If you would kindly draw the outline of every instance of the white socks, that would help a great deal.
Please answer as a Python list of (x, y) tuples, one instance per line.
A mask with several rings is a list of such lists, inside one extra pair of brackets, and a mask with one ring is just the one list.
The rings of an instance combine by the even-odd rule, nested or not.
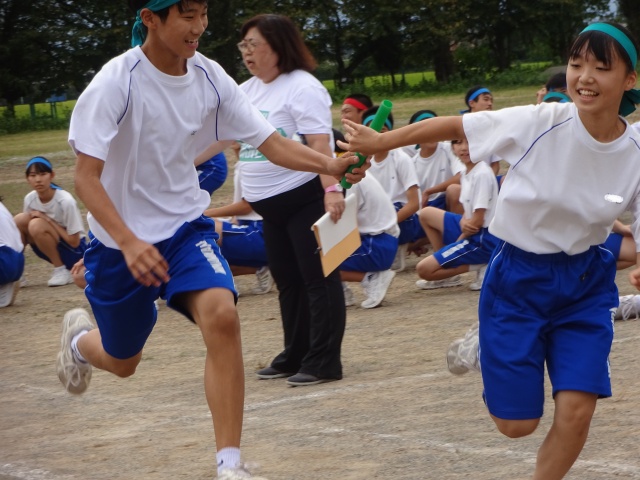
[(79, 350), (77, 346), (77, 343), (79, 339), (80, 338), (87, 333), (88, 333), (88, 330), (82, 330), (81, 332), (74, 336), (72, 340), (71, 341), (71, 349), (74, 355), (79, 361), (84, 363), (88, 363), (87, 361), (82, 355)]
[(240, 449), (233, 447), (225, 447), (217, 452), (216, 456), (217, 462), (217, 466), (218, 474), (220, 474), (223, 469), (235, 468), (239, 466), (240, 462)]

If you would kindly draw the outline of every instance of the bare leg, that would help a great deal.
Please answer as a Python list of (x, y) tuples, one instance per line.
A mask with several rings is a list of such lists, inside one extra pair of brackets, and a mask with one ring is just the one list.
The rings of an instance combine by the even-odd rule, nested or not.
[(538, 452), (534, 480), (549, 480), (562, 479), (575, 462), (583, 448), (587, 438), (592, 417), (596, 407), (597, 395), (589, 393), (574, 391), (561, 391), (555, 395), (555, 411), (553, 423)]
[(54, 267), (59, 267), (63, 265), (57, 248), (60, 238), (58, 234), (52, 226), (45, 220), (38, 218), (33, 218), (28, 225), (28, 230), (27, 239), (30, 243), (34, 243), (42, 253), (48, 257)]
[(432, 207), (424, 207), (419, 213), (419, 221), (429, 240), (435, 252), (444, 246), (443, 240), (443, 236), (445, 211)]
[(213, 421), (217, 450), (227, 447), (239, 448), (242, 430), (244, 401), (244, 371), (239, 320), (232, 292), (226, 289), (216, 288), (185, 294), (184, 304), (192, 314), (201, 331), (207, 350), (204, 376), (205, 392)]

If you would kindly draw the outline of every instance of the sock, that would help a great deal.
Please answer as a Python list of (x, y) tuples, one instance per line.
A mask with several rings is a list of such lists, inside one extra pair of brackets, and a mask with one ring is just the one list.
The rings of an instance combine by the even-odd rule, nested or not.
[(232, 468), (236, 468), (240, 463), (240, 449), (235, 447), (225, 447), (217, 452), (216, 456), (218, 473), (219, 474), (225, 469)]
[(78, 348), (77, 345), (78, 339), (87, 333), (88, 333), (88, 330), (82, 330), (81, 332), (76, 335), (75, 335), (71, 341), (71, 349), (76, 359), (84, 363), (88, 363), (86, 359), (83, 357)]

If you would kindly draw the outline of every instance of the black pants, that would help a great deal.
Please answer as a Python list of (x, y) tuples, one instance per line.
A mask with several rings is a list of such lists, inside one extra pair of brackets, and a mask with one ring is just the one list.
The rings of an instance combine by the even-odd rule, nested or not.
[(283, 372), (301, 372), (323, 378), (342, 379), (341, 347), (346, 321), (346, 313), (343, 291), (338, 269), (326, 278), (323, 273), (315, 237), (311, 229), (312, 224), (324, 214), (324, 192), (318, 176), (311, 181), (292, 190), (251, 204), (252, 208), (263, 217), (264, 236), (269, 267), (278, 289), (284, 336), (284, 349), (273, 361), (271, 366)]

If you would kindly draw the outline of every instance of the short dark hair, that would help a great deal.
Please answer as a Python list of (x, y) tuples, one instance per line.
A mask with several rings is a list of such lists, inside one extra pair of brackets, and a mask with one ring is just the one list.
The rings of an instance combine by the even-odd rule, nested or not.
[(555, 74), (550, 77), (545, 85), (548, 91), (553, 91), (561, 89), (565, 89), (567, 87), (566, 74), (565, 72), (560, 72)]
[(437, 115), (434, 111), (426, 109), (424, 109), (416, 112), (410, 117), (409, 124), (412, 124), (427, 118), (437, 117)]
[(468, 108), (469, 106), (469, 102), (471, 97), (477, 92), (482, 89), (487, 88), (481, 85), (475, 85), (468, 90), (465, 95), (465, 99), (464, 100)]
[[(614, 52), (626, 64), (628, 73), (630, 73), (634, 70), (632, 62), (637, 61), (637, 59), (630, 59), (629, 54), (619, 42), (609, 35), (596, 30), (589, 30), (578, 35), (571, 48), (569, 54), (570, 59), (579, 57), (585, 49), (587, 54), (592, 54), (599, 61), (609, 68), (612, 64)], [(597, 23), (604, 23), (612, 26), (619, 30), (626, 35), (633, 44), (637, 53), (640, 49), (637, 40), (628, 29), (618, 23), (606, 21)]]
[(252, 28), (256, 27), (268, 43), (271, 48), (278, 56), (278, 68), (281, 73), (288, 73), (299, 69), (311, 72), (315, 70), (317, 66), (317, 62), (304, 42), (301, 34), (290, 18), (283, 15), (271, 14), (259, 14), (246, 21), (242, 26), (240, 32), (242, 38), (244, 38), (248, 31)]
[[(31, 172), (38, 173), (52, 173), (53, 171), (51, 167), (40, 161), (36, 161), (30, 165), (26, 168), (25, 175), (28, 177)], [(42, 156), (38, 156), (33, 159), (43, 159), (51, 164), (51, 162), (46, 158)]]

